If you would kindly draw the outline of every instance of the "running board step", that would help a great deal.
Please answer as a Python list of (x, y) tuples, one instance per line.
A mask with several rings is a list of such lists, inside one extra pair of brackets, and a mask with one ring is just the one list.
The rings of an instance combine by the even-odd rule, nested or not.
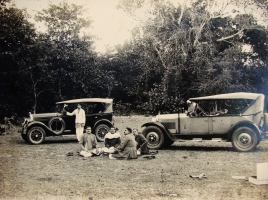
[(203, 141), (211, 141), (220, 142), (224, 140), (221, 138), (213, 138), (210, 140), (204, 140), (201, 138), (193, 138), (192, 141), (202, 142)]
[(212, 141), (219, 142), (223, 141), (222, 138), (212, 138)]
[(194, 141), (201, 142), (202, 142), (202, 138), (193, 138), (192, 140)]

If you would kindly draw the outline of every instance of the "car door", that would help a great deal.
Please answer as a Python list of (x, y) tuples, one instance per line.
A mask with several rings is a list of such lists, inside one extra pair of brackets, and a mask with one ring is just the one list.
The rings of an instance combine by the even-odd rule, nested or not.
[(208, 134), (209, 132), (209, 121), (207, 116), (192, 116), (194, 117), (190, 117), (189, 120), (190, 120), (191, 134)]
[(213, 134), (222, 134), (226, 133), (230, 130), (231, 124), (231, 118), (232, 120), (231, 116), (226, 115), (224, 116), (213, 116), (212, 119)]

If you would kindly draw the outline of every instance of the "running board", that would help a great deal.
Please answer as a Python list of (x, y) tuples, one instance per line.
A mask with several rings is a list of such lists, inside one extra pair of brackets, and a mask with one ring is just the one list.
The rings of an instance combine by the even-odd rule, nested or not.
[(194, 138), (191, 140), (198, 142), (202, 142), (202, 138)]
[(204, 140), (201, 138), (192, 138), (192, 140), (187, 140), (181, 139), (177, 140), (180, 142), (191, 141), (199, 142), (206, 141), (208, 141), (220, 142), (227, 141), (221, 138), (217, 138), (207, 139), (208, 140), (204, 139)]

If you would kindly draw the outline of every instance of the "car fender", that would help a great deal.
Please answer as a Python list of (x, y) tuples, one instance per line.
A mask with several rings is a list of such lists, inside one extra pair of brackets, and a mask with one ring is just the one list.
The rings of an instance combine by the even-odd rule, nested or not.
[(109, 120), (105, 119), (103, 119), (96, 121), (94, 124), (93, 129), (95, 129), (98, 125), (102, 123), (106, 124), (111, 127), (113, 126), (113, 122), (112, 124)]
[(141, 128), (151, 126), (155, 126), (161, 129), (164, 134), (165, 135), (172, 141), (174, 142), (175, 140), (171, 133), (160, 123), (156, 122), (146, 122), (148, 123), (144, 123), (141, 127), (143, 127)]
[(41, 122), (37, 121), (32, 121), (34, 122), (30, 122), (27, 127), (26, 130), (25, 135), (29, 129), (34, 126), (39, 126), (43, 128), (44, 128), (45, 131), (52, 134), (58, 135), (60, 134), (58, 134), (49, 128), (48, 126)]
[(247, 127), (252, 128), (257, 135), (258, 139), (260, 140), (262, 139), (261, 134), (261, 132), (258, 126), (254, 123), (250, 121), (239, 121), (230, 128), (228, 139), (230, 142), (232, 135), (232, 133), (238, 128), (243, 126)]

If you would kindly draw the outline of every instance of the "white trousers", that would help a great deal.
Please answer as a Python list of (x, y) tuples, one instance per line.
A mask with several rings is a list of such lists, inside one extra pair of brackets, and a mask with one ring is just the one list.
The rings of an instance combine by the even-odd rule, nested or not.
[(80, 151), (80, 155), (84, 157), (91, 157), (93, 155), (97, 155), (98, 156), (103, 153), (101, 148), (94, 148), (94, 149), (87, 151), (83, 151), (85, 150)]
[(106, 148), (108, 147), (103, 147), (102, 149), (103, 153), (107, 154), (110, 153), (114, 153), (115, 150), (114, 147)]
[(84, 127), (80, 124), (76, 124), (76, 133), (77, 139), (79, 142), (82, 136), (84, 131)]
[(86, 157), (91, 157), (92, 155), (92, 153), (91, 152), (83, 151), (83, 149), (80, 153), (81, 156)]

